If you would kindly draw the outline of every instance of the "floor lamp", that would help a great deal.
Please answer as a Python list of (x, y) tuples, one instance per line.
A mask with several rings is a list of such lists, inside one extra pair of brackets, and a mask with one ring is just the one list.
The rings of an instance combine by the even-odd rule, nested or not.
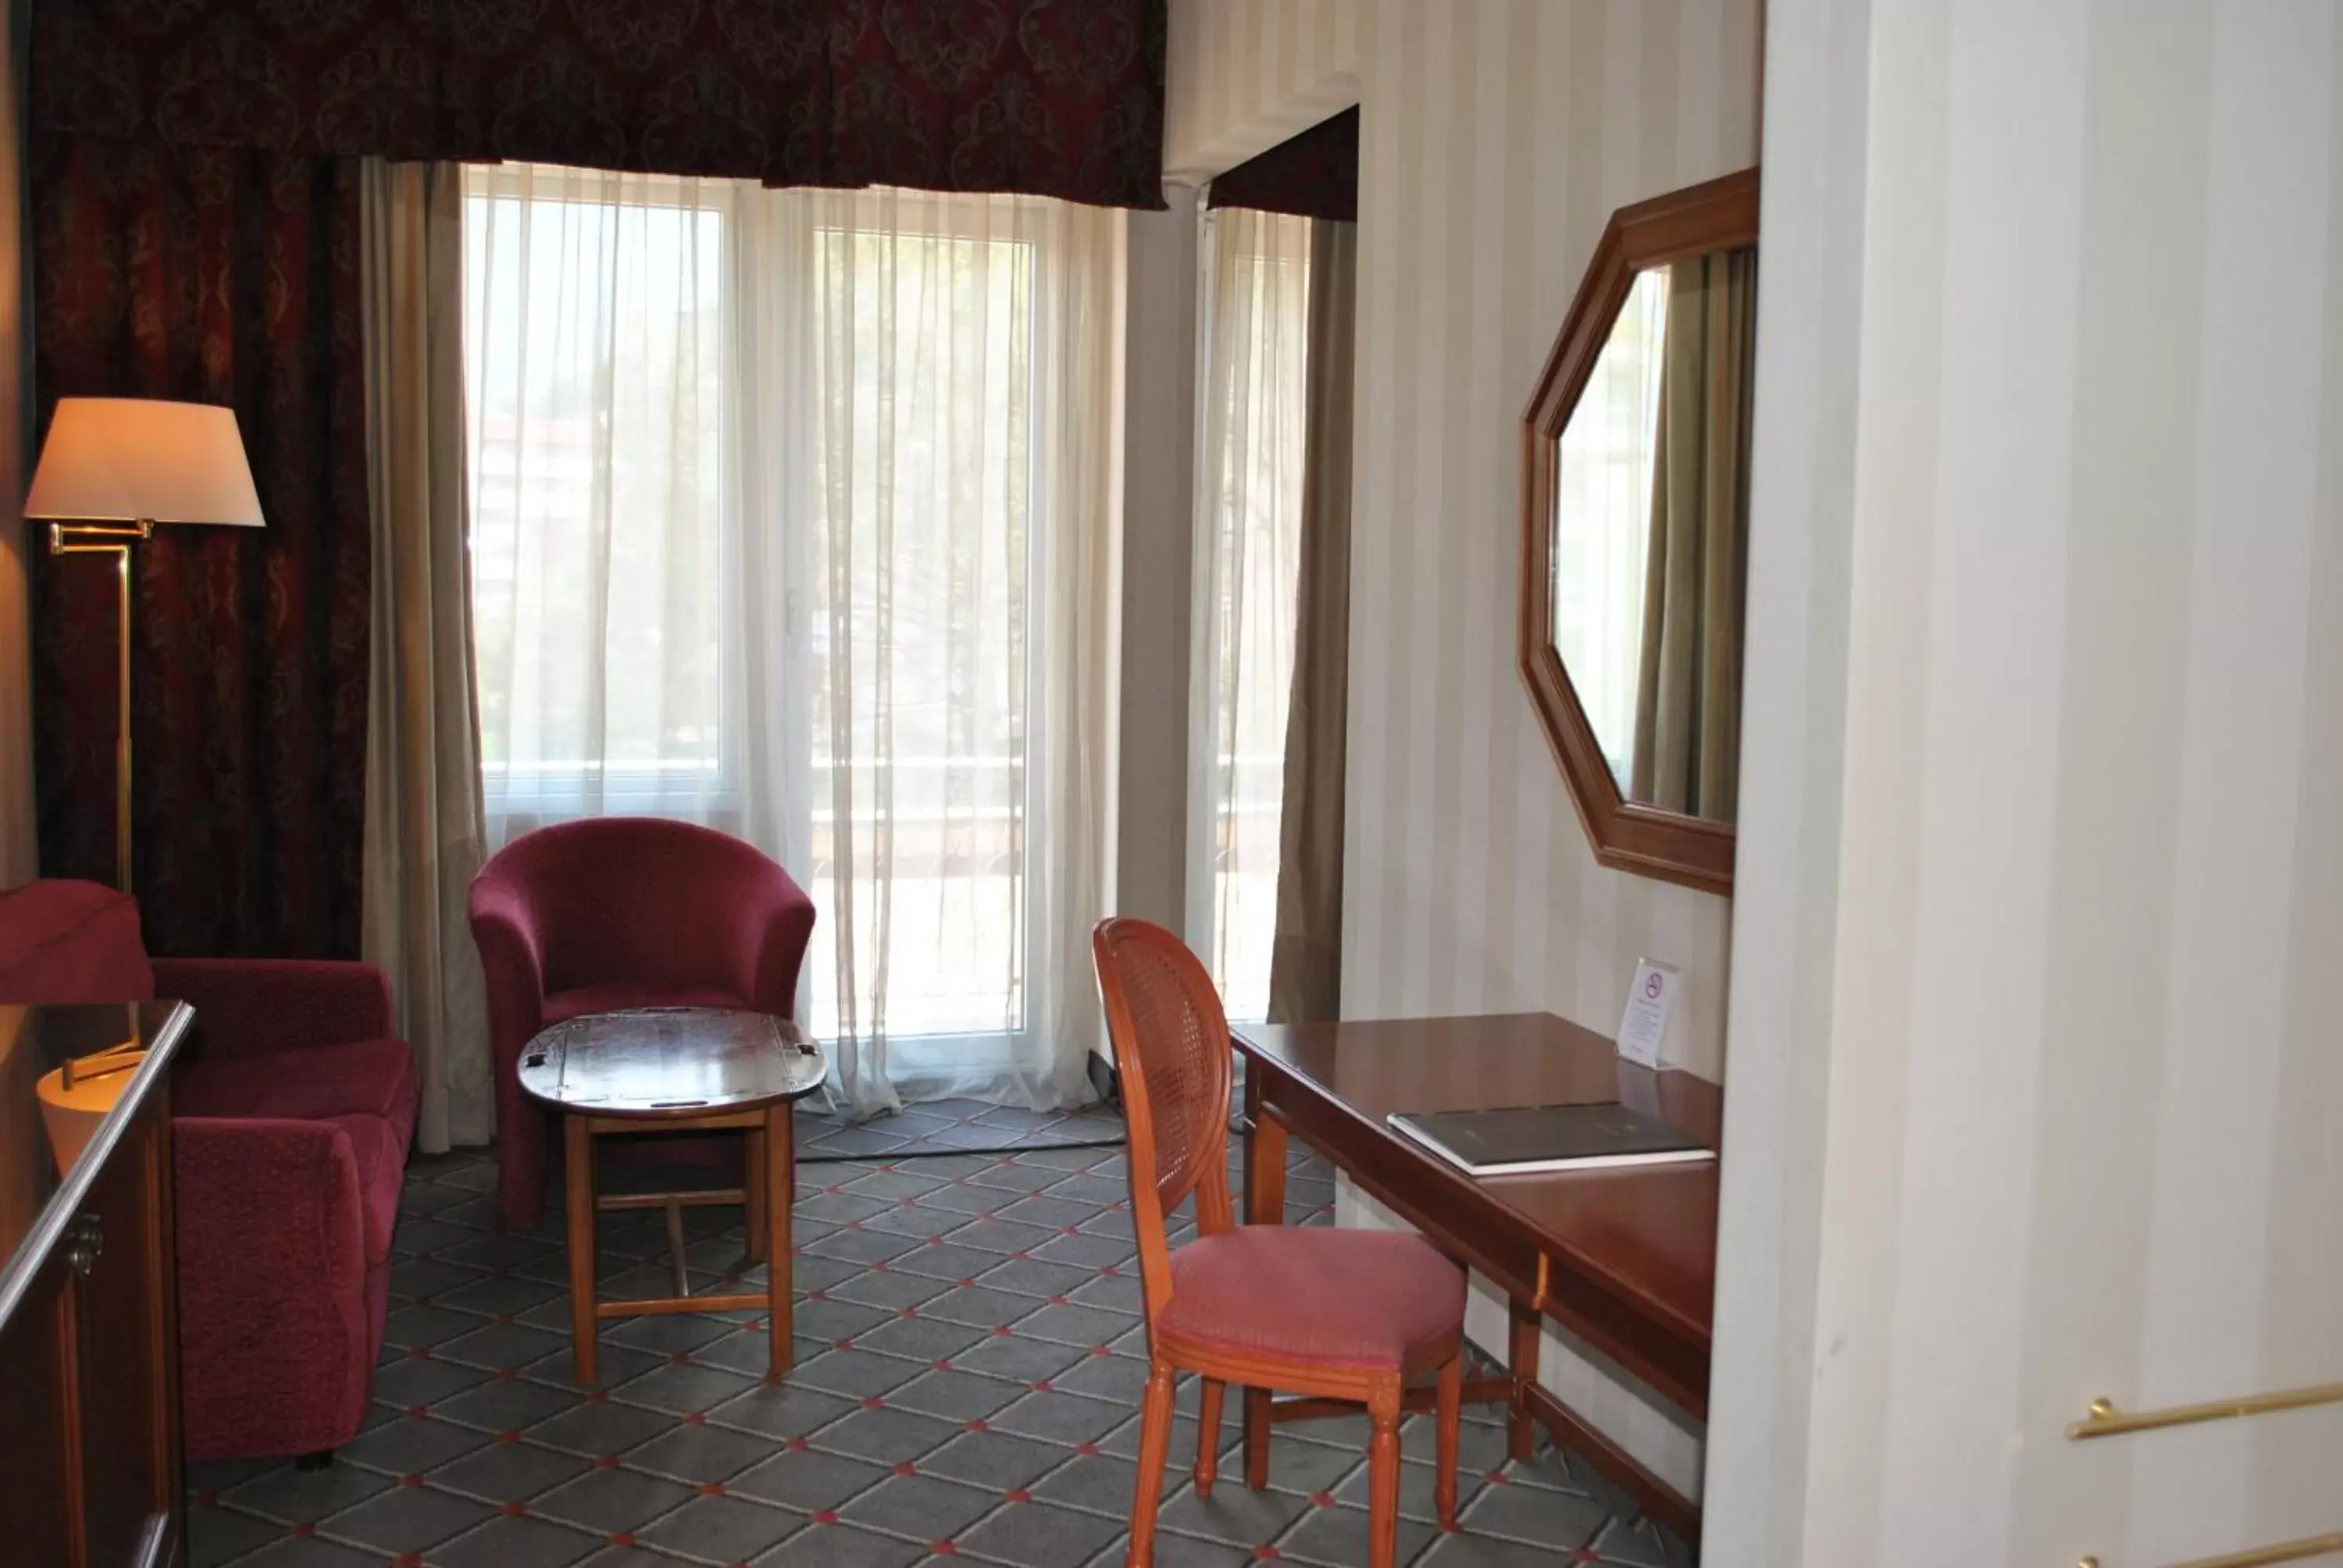
[(48, 522), (51, 555), (111, 555), (116, 562), (118, 611), (116, 810), (117, 880), (122, 891), (132, 891), (131, 777), (131, 545), (150, 536), (156, 522), (261, 527), (264, 521), (234, 411), (225, 407), (139, 398), (65, 397), (58, 402), (23, 511), (27, 519)]

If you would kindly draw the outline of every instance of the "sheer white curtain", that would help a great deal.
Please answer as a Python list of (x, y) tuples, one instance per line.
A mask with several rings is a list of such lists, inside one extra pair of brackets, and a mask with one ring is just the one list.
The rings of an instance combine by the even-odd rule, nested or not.
[(1084, 1057), (1099, 1030), (1085, 942), (1101, 903), (1108, 589), (1121, 357), (1122, 215), (1030, 197), (769, 190), (741, 184), (503, 166), (468, 175), (468, 327), (483, 763), (492, 843), (548, 820), (633, 811), (700, 820), (755, 841), (799, 877), (820, 909), (805, 998), (815, 1029), (836, 1042), (840, 1090), (864, 1110), (944, 1093), (981, 1093), (1043, 1108), (1087, 1098)]
[(1267, 1010), (1274, 937), (1286, 726), (1292, 672), (1304, 472), (1311, 223), (1308, 218), (1227, 206), (1209, 212), (1203, 232), (1203, 307), (1196, 660), (1194, 678), (1189, 930), (1207, 948), (1207, 960), (1232, 1018), (1260, 1019)]

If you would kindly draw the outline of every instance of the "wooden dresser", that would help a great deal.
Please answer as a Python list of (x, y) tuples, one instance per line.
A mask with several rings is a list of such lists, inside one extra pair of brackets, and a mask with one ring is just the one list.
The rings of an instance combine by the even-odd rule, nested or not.
[[(193, 1015), (182, 1003), (0, 1007), (0, 1561), (25, 1568), (143, 1568), (185, 1562), (171, 1201), (171, 1130), (168, 1082), (172, 1057)], [(70, 1171), (58, 1172), (35, 1091), (40, 1078), (61, 1064), (138, 1036), (148, 1052)]]

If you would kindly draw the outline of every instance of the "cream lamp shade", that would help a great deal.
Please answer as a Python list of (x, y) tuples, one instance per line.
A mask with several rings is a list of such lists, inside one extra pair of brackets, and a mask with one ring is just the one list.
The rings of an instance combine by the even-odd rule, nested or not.
[(36, 1094), (60, 1174), (68, 1173), (111, 1111), (147, 1053), (137, 1046), (135, 1034), (131, 1042), (72, 1064), (79, 1072), (69, 1072), (65, 1066), (51, 1070), (36, 1081)]
[(162, 522), (259, 527), (265, 523), (234, 410), (218, 406), (140, 398), (65, 397), (58, 402), (23, 512), (27, 518), (46, 521), (107, 522)]

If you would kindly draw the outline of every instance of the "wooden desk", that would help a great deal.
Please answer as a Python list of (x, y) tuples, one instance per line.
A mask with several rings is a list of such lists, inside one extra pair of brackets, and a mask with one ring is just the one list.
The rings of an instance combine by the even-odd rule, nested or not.
[[(1549, 1316), (1695, 1417), (1705, 1419), (1715, 1273), (1717, 1170), (1710, 1165), (1473, 1180), (1386, 1127), (1388, 1113), (1619, 1100), (1654, 1111), (1692, 1133), (1715, 1141), (1721, 1127), (1722, 1091), (1685, 1072), (1654, 1073), (1618, 1060), (1610, 1040), (1550, 1014), (1234, 1028), (1246, 1060), (1246, 1217), (1249, 1223), (1282, 1222), (1288, 1133), (1314, 1147), (1373, 1197), (1508, 1293), (1513, 1308), (1510, 1380), (1482, 1396), (1509, 1399), (1513, 1454), (1527, 1458), (1534, 1418), (1640, 1500), (1654, 1515), (1696, 1539), (1698, 1509), (1546, 1392), (1534, 1380), (1542, 1320)], [(1248, 1474), (1265, 1461), (1269, 1423), (1290, 1413), (1249, 1390), (1243, 1406)]]

